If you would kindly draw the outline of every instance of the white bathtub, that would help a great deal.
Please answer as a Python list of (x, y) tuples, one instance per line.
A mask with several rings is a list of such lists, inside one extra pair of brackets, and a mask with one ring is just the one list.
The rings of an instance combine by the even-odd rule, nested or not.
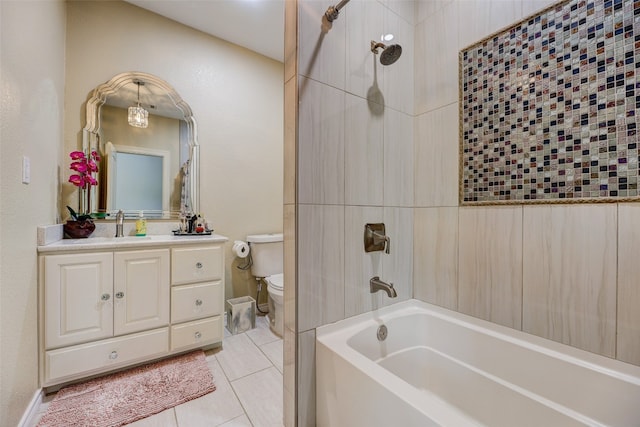
[[(318, 328), (316, 338), (316, 425), (333, 427), (378, 426), (446, 426), (457, 427), (468, 426), (549, 427), (578, 425), (640, 427), (640, 367), (621, 362), (527, 334), (415, 300), (411, 300)], [(376, 336), (378, 327), (383, 324), (389, 329), (386, 340), (379, 342)]]

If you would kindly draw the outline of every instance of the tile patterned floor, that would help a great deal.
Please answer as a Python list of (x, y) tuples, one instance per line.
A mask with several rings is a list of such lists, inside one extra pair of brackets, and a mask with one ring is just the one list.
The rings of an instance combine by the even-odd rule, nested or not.
[[(260, 427), (283, 427), (283, 341), (269, 329), (268, 320), (260, 315), (256, 320), (256, 328), (245, 333), (231, 336), (226, 329), (222, 347), (206, 352), (208, 364), (213, 374), (217, 391), (129, 425), (129, 427)], [(47, 404), (53, 398), (49, 395), (31, 425), (35, 426), (46, 410)]]

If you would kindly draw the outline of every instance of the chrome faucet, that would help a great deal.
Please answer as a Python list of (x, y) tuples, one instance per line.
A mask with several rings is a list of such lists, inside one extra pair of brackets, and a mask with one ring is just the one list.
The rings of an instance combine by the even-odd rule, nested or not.
[(124, 237), (123, 234), (123, 228), (124, 214), (122, 210), (119, 210), (117, 214), (116, 215), (116, 233), (115, 237)]
[(384, 290), (391, 299), (397, 297), (397, 293), (394, 288), (392, 283), (387, 283), (381, 280), (378, 275), (370, 279), (370, 293), (374, 293), (380, 290)]

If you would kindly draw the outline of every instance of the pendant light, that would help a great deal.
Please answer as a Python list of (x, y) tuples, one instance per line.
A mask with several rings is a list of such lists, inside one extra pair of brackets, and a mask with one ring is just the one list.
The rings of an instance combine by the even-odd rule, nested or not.
[(141, 81), (133, 81), (137, 86), (137, 105), (128, 108), (128, 121), (129, 125), (136, 127), (143, 128), (148, 128), (148, 111), (140, 106), (140, 86), (145, 84)]

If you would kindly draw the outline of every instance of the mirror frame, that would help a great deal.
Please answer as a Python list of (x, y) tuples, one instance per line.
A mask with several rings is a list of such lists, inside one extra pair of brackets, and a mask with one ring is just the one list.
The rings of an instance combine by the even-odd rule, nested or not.
[[(163, 212), (162, 219), (178, 219), (180, 214), (191, 214), (199, 212), (199, 145), (197, 139), (197, 126), (191, 108), (167, 82), (160, 78), (151, 74), (142, 72), (125, 72), (115, 76), (107, 82), (96, 87), (86, 103), (86, 124), (82, 131), (82, 148), (85, 153), (89, 153), (93, 150), (101, 152), (98, 148), (100, 143), (99, 132), (101, 123), (100, 118), (101, 107), (106, 103), (108, 97), (124, 86), (138, 80), (143, 81), (163, 89), (174, 104), (184, 115), (184, 120), (187, 124), (189, 149), (190, 157), (188, 190), (190, 203), (185, 212), (177, 212), (173, 211)], [(82, 212), (100, 213), (99, 218), (104, 219), (116, 216), (114, 215), (102, 215), (97, 208), (97, 189), (94, 185), (87, 196), (87, 200), (80, 200)]]

